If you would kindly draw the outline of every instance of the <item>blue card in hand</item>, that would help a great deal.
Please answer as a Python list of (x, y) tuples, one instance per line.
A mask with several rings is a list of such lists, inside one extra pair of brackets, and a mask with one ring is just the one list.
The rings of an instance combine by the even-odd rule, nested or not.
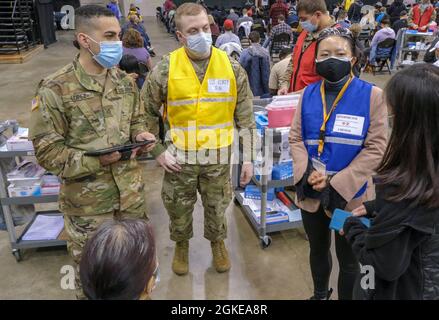
[[(352, 212), (343, 211), (345, 210), (336, 209), (333, 213), (329, 228), (336, 231), (340, 231), (343, 227), (345, 221), (348, 217), (352, 216)], [(369, 228), (370, 226), (370, 220), (366, 218), (362, 217), (361, 219), (360, 217), (361, 222), (367, 227)]]

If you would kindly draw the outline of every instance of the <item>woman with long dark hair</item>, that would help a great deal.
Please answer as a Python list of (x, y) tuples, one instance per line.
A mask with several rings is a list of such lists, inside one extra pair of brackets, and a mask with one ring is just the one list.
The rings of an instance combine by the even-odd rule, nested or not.
[[(376, 200), (369, 202), (353, 211), (354, 217), (348, 218), (343, 227), (345, 235), (360, 263), (373, 267), (375, 289), (358, 286), (354, 297), (358, 299), (439, 299), (439, 136), (439, 68), (428, 64), (419, 64), (406, 69), (396, 74), (390, 81), (385, 90), (386, 101), (394, 116), (392, 134), (382, 162), (377, 171), (376, 182)], [(368, 230), (359, 220), (360, 215), (371, 218), (371, 226)]]

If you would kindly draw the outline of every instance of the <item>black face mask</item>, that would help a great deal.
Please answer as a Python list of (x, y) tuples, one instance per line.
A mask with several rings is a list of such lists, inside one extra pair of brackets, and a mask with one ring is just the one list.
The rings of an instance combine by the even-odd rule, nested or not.
[(316, 70), (319, 75), (325, 79), (330, 82), (337, 82), (347, 76), (351, 71), (351, 62), (342, 60), (335, 58), (330, 58), (323, 61), (316, 62)]

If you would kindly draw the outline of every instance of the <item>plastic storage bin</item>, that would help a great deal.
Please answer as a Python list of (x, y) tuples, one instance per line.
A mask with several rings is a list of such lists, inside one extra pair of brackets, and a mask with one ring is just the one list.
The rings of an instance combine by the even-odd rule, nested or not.
[[(245, 195), (244, 193), (245, 198), (259, 200), (261, 199), (261, 192), (259, 188), (255, 185), (247, 185), (245, 188)], [(268, 191), (267, 196), (267, 200), (270, 201), (274, 200), (275, 196), (275, 193), (274, 188), (270, 188)]]
[(293, 166), (292, 161), (288, 161), (290, 162), (286, 162), (278, 164), (274, 164), (273, 166), (272, 175), (272, 179), (275, 180), (285, 180), (291, 178), (293, 175)]
[(268, 127), (271, 128), (287, 127), (291, 126), (292, 121), (299, 101), (300, 95), (288, 95), (286, 96), (278, 96), (274, 97), (272, 103), (266, 107), (268, 115)]
[(255, 120), (257, 131), (260, 136), (263, 136), (265, 128), (268, 126), (268, 118), (266, 114), (261, 112), (260, 113), (258, 112), (255, 117)]
[(292, 121), (294, 117), (295, 111), (296, 109), (293, 107), (283, 107), (269, 106), (266, 108), (268, 112), (268, 127), (271, 128), (286, 127), (291, 126)]

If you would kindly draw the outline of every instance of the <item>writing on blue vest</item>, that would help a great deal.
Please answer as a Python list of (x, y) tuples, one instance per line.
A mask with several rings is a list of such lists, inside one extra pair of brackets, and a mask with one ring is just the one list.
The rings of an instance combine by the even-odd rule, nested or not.
[[(332, 113), (326, 125), (325, 137), (323, 150), (320, 156), (320, 161), (326, 164), (326, 170), (328, 175), (334, 175), (349, 166), (349, 165), (361, 151), (364, 147), (364, 143), (370, 124), (370, 98), (372, 89), (372, 85), (357, 78), (354, 78)], [(320, 90), (322, 82), (322, 80), (308, 86), (305, 90), (302, 100), (302, 135), (308, 154), (310, 160), (318, 157), (318, 147), (321, 127), (323, 122), (323, 104)], [(338, 114), (339, 118), (347, 116), (351, 116), (356, 119), (364, 120), (363, 125), (356, 129), (345, 132), (334, 128)], [(354, 197), (356, 198), (362, 195), (366, 191), (367, 185), (367, 181)]]

